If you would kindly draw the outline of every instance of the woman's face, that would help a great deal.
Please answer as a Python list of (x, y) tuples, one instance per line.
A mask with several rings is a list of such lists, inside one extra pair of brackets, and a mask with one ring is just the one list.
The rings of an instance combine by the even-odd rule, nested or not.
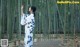
[(29, 12), (33, 11), (32, 10), (30, 6), (29, 8)]

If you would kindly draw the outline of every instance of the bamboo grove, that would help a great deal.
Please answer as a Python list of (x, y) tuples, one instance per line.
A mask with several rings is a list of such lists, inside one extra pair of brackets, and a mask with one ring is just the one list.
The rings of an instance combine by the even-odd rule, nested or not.
[[(25, 4), (24, 13), (26, 13), (28, 9), (29, 6), (33, 5), (37, 7), (36, 15), (35, 19), (36, 21), (35, 25), (36, 25), (34, 32), (34, 34), (43, 34), (45, 37), (45, 35), (54, 34), (64, 34), (65, 37), (67, 35), (65, 34), (74, 35), (72, 36), (79, 35), (80, 31), (79, 27), (80, 29), (80, 4), (57, 4), (57, 0), (0, 0), (0, 38), (4, 38), (5, 37), (5, 38), (7, 37), (10, 41), (13, 37), (14, 39), (13, 35), (16, 34), (17, 34), (17, 38), (16, 36), (17, 39), (21, 39), (22, 32), (23, 34), (24, 32), (24, 26), (21, 26), (20, 23), (20, 16), (21, 16), (20, 12), (21, 14), (20, 9), (22, 8), (20, 8), (23, 1)], [(79, 1), (80, 3), (80, 0), (76, 0)], [(71, 1), (73, 0), (68, 0)], [(6, 35), (6, 37), (4, 36)]]

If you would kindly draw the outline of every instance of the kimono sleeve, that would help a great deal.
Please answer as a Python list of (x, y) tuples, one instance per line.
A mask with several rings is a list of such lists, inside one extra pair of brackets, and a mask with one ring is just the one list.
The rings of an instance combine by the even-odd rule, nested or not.
[(25, 15), (21, 16), (21, 25), (25, 25), (26, 24)]

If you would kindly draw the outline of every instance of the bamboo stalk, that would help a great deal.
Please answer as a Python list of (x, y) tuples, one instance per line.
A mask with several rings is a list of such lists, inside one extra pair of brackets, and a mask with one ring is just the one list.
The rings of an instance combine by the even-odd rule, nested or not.
[(1, 4), (0, 9), (1, 7), (0, 12), (0, 16), (1, 14), (0, 19), (0, 38), (1, 40), (2, 32), (2, 0), (1, 0)]

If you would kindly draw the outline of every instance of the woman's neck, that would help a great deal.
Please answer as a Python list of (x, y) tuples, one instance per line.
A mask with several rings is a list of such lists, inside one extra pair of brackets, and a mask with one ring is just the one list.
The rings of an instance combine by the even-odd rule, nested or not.
[(30, 13), (31, 14), (33, 14), (32, 10)]

